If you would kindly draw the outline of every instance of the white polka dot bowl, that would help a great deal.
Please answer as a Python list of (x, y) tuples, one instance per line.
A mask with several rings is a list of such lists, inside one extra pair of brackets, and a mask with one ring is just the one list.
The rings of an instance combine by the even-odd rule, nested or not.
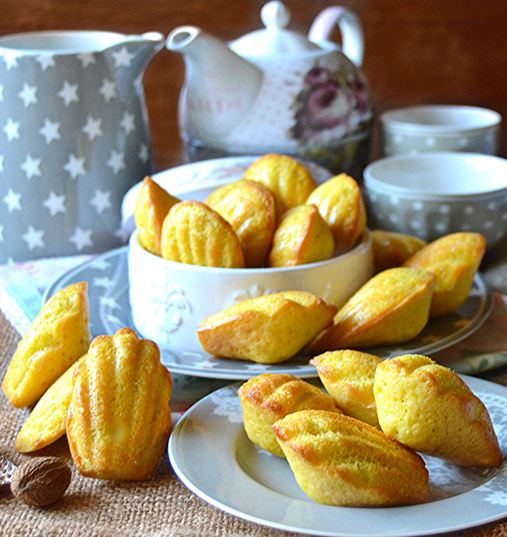
[(444, 151), (451, 151), (496, 154), (498, 146), (498, 141), (501, 122), (501, 116), (495, 111), (479, 107), (456, 105), (424, 105), (403, 108), (386, 112), (380, 116), (382, 151), (384, 156), (390, 156), (400, 154), (415, 154), (423, 152)]
[(203, 353), (197, 337), (197, 328), (203, 319), (240, 301), (275, 292), (287, 290), (301, 290), (311, 292), (339, 307), (363, 284), (373, 275), (373, 257), (370, 231), (367, 230), (360, 241), (351, 251), (326, 261), (287, 268), (241, 269), (230, 269), (198, 266), (170, 261), (149, 253), (139, 245), (137, 230), (132, 234), (129, 245), (128, 261), (129, 265), (129, 293), (135, 327), (142, 336), (153, 340), (162, 347), (171, 351), (185, 351), (180, 359), (185, 360), (185, 353)]
[(365, 201), (368, 209), (369, 227), (412, 234), (429, 241), (452, 232), (472, 231), (481, 233), (485, 236), (488, 250), (492, 249), (504, 235), (507, 229), (507, 160), (495, 156), (472, 153), (445, 152), (415, 154), (383, 158), (368, 165), (364, 172), (364, 189)]

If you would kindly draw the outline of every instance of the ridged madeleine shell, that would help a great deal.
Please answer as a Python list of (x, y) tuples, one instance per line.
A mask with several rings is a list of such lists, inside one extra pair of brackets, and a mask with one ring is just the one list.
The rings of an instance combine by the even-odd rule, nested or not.
[(99, 336), (92, 342), (88, 356), (77, 368), (74, 377), (74, 385), (66, 423), (67, 433), (71, 453), (77, 469), (84, 476), (120, 481), (145, 480), (150, 478), (165, 450), (171, 427), (171, 413), (169, 405), (172, 387), (172, 376), (161, 363), (159, 350), (155, 343), (146, 339), (139, 339), (133, 330), (125, 328), (116, 332), (114, 336)]
[(471, 467), (488, 466), (500, 466), (502, 459), (502, 453), (486, 407), (455, 372), (444, 366), (438, 364), (426, 356), (410, 354), (383, 361), (375, 370), (374, 390), (379, 420), (383, 431), (389, 436), (417, 451), (439, 457), (461, 466)]
[(319, 410), (304, 410), (290, 414), (273, 425), (273, 429), (299, 485), (308, 496), (321, 504), (354, 507), (392, 506), (422, 503), (429, 499), (428, 472), (422, 459), (417, 454), (393, 440), (377, 429), (354, 418), (338, 413)]

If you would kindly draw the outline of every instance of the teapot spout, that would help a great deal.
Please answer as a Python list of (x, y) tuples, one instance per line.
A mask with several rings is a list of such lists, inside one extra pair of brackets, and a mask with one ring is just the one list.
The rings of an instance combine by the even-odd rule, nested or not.
[(182, 129), (189, 135), (211, 144), (220, 136), (225, 136), (242, 121), (250, 110), (260, 90), (263, 79), (263, 73), (261, 69), (239, 56), (220, 40), (198, 28), (191, 26), (182, 26), (172, 31), (168, 37), (166, 46), (169, 50), (183, 54), (186, 67), (186, 79), (182, 93), (180, 104)]

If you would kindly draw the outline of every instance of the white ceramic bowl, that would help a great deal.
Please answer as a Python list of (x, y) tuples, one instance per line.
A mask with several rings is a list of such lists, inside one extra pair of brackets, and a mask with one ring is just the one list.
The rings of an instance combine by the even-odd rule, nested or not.
[(388, 156), (400, 154), (412, 154), (431, 151), (453, 151), (492, 154), (497, 153), (499, 131), (502, 117), (495, 111), (478, 107), (455, 105), (424, 105), (403, 108), (386, 112), (380, 117), (382, 147), (383, 155)]
[(413, 234), (429, 241), (452, 232), (471, 231), (482, 233), (486, 238), (487, 248), (491, 250), (507, 231), (507, 160), (492, 155), (446, 152), (436, 152), (383, 158), (369, 165), (364, 172), (364, 190), (369, 218), (369, 227)]
[(197, 328), (201, 321), (208, 316), (222, 310), (239, 301), (282, 290), (306, 290), (334, 303), (339, 307), (363, 284), (373, 275), (373, 258), (370, 232), (366, 231), (359, 244), (350, 252), (323, 262), (286, 268), (244, 269), (226, 269), (191, 265), (170, 261), (149, 253), (139, 245), (137, 230), (130, 238), (128, 261), (129, 265), (130, 299), (134, 323), (138, 332), (163, 347), (178, 351), (203, 352), (197, 337)]

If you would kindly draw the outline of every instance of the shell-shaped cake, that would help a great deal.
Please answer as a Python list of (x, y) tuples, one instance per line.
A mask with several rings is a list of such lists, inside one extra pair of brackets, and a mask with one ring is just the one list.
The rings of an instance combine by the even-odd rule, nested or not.
[(372, 243), (374, 255), (375, 271), (380, 272), (387, 269), (400, 266), (414, 254), (425, 246), (427, 243), (418, 237), (411, 235), (397, 232), (380, 230), (372, 230)]
[(328, 225), (320, 215), (315, 205), (303, 204), (286, 212), (280, 221), (275, 231), (268, 263), (270, 267), (286, 267), (312, 263), (326, 260), (332, 257), (334, 249), (334, 239)]
[(89, 316), (89, 306), (86, 282), (78, 282), (58, 291), (47, 301), (19, 343), (10, 363), (2, 383), (2, 389), (13, 406), (20, 408), (34, 404), (45, 392), (67, 369), (87, 352), (90, 341)]
[(333, 325), (323, 331), (309, 346), (308, 352), (315, 354), (331, 350), (354, 348), (366, 348), (378, 345), (388, 345), (409, 341), (418, 335), (426, 325), (429, 317), (429, 312), (435, 281), (434, 275), (428, 271), (399, 267), (381, 272), (366, 282), (343, 306), (334, 317)]
[(241, 180), (218, 187), (207, 199), (206, 203), (229, 223), (238, 236), (244, 253), (246, 267), (253, 268), (265, 266), (272, 240), (276, 222), (276, 210), (274, 198), (270, 192), (258, 182), (245, 180)]
[(365, 352), (347, 349), (327, 352), (313, 358), (310, 363), (316, 367), (320, 380), (337, 405), (345, 414), (356, 418), (378, 428), (379, 425), (373, 389), (375, 370), (378, 364), (382, 362), (381, 358)]
[(272, 154), (268, 154), (261, 157), (257, 160), (245, 171), (244, 178), (250, 180), (258, 182), (265, 186), (273, 195), (275, 199), (277, 215), (277, 219), (280, 219), (286, 211), (304, 203), (310, 194), (315, 189), (316, 184), (313, 178), (307, 169), (295, 159), (286, 155)]
[(14, 446), (19, 452), (26, 453), (41, 449), (51, 444), (64, 435), (66, 431), (66, 417), (72, 394), (74, 371), (82, 360), (86, 359), (86, 354), (75, 363), (62, 375), (54, 382), (37, 403), (17, 435)]
[(160, 353), (156, 343), (146, 339), (139, 339), (133, 330), (125, 328), (119, 330), (112, 336), (98, 336), (92, 342), (88, 356), (77, 368), (74, 375), (74, 385), (66, 423), (67, 435), (72, 456), (77, 469), (84, 476), (108, 480), (125, 481), (145, 480), (150, 478), (165, 450), (171, 427), (171, 413), (169, 405), (172, 388), (172, 377), (160, 361)]
[(315, 205), (331, 230), (333, 235), (338, 253), (349, 251), (356, 243), (363, 233), (366, 227), (367, 219), (366, 209), (359, 186), (353, 178), (344, 173), (336, 176), (319, 185), (309, 196), (306, 203)]
[(465, 302), (472, 286), (473, 280), (485, 253), (485, 239), (481, 234), (469, 232), (460, 232), (447, 235), (430, 243), (417, 252), (404, 263), (405, 267), (427, 270), (435, 274), (436, 283), (430, 310), (430, 317), (442, 316), (453, 312)]
[(247, 435), (251, 441), (260, 447), (280, 457), (284, 457), (282, 450), (271, 427), (278, 420), (293, 412), (306, 409), (319, 409), (334, 412), (340, 412), (333, 400), (327, 393), (315, 386), (290, 374), (272, 373), (265, 373), (248, 380), (238, 390), (238, 394), (242, 408), (244, 425)]
[(502, 456), (488, 411), (482, 402), (456, 373), (425, 356), (411, 354), (383, 361), (376, 369), (374, 385), (374, 392), (380, 424), (383, 431), (389, 436), (417, 451), (439, 457), (458, 465), (467, 467), (484, 466), (500, 466)]
[(148, 176), (143, 181), (136, 202), (134, 210), (134, 219), (138, 230), (139, 242), (141, 246), (150, 252), (161, 257), (161, 235), (163, 223), (166, 216), (171, 207), (180, 201), (179, 199), (174, 197), (167, 192)]
[(354, 418), (337, 413), (319, 410), (303, 410), (289, 415), (275, 423), (272, 427), (299, 485), (308, 496), (321, 504), (354, 507), (373, 507), (417, 504), (428, 501), (429, 495), (428, 472), (421, 457), (409, 449), (389, 438), (381, 431)]
[(162, 230), (161, 242), (162, 258), (178, 262), (195, 265), (226, 268), (244, 268), (245, 264), (243, 252), (240, 241), (230, 224), (215, 211), (202, 202), (190, 200), (180, 202), (172, 207), (165, 218)]
[(247, 360), (265, 364), (279, 363), (292, 358), (324, 328), (330, 324), (337, 309), (334, 305), (308, 292), (300, 291), (284, 291), (246, 300), (236, 304), (203, 320), (198, 327), (197, 334), (204, 351), (217, 357)]

